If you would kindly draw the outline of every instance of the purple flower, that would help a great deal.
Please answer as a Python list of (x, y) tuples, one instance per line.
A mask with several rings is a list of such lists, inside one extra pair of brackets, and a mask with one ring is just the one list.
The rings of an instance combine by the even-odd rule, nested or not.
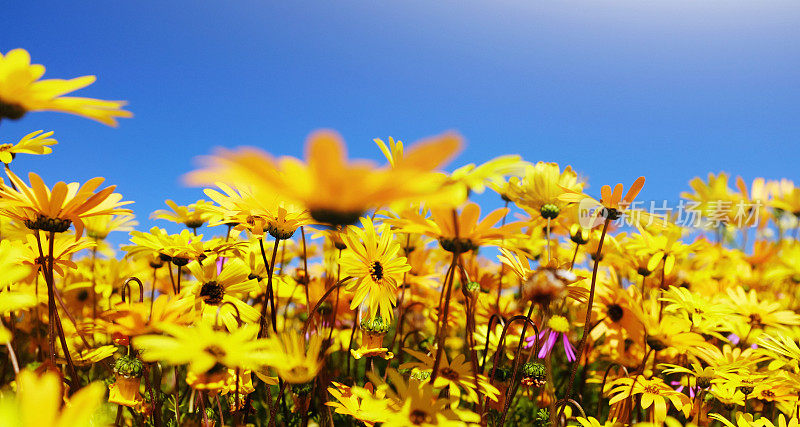
[[(680, 381), (671, 381), (670, 384), (674, 386), (679, 386), (675, 388), (675, 391), (679, 392), (683, 392), (684, 387), (685, 386), (681, 385)], [(695, 387), (689, 387), (689, 397), (694, 399), (695, 395)]]
[(224, 257), (220, 257), (216, 260), (217, 274), (217, 275), (221, 274), (225, 262), (225, 258)]
[[(538, 339), (541, 346), (537, 358), (542, 359), (553, 350), (560, 337), (568, 361), (574, 362), (577, 358), (574, 348), (568, 339), (567, 334), (554, 331), (548, 328), (539, 333)], [(525, 339), (526, 342), (525, 347), (527, 349), (532, 348), (536, 339), (535, 335)], [(545, 336), (547, 333), (547, 338), (542, 342), (542, 340)]]

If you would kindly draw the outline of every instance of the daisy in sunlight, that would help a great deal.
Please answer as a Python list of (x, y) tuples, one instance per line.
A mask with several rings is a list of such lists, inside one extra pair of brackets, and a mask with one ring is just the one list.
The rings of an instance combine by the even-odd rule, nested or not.
[(354, 309), (366, 301), (370, 318), (378, 314), (385, 319), (391, 319), (393, 315), (393, 307), (396, 303), (398, 285), (403, 279), (404, 273), (410, 270), (406, 257), (399, 256), (401, 249), (388, 225), (384, 224), (377, 228), (370, 218), (361, 218), (363, 229), (353, 226), (349, 226), (344, 236), (348, 249), (342, 256), (340, 262), (343, 274), (355, 278), (347, 284), (346, 289), (354, 294), (350, 309)]
[(46, 132), (39, 130), (26, 135), (15, 144), (7, 143), (0, 144), (0, 162), (8, 166), (17, 155), (22, 153), (29, 154), (43, 155), (52, 153), (50, 146), (57, 144), (56, 139), (52, 138), (53, 131)]
[(58, 233), (66, 231), (71, 225), (75, 225), (76, 239), (82, 235), (84, 227), (83, 220), (88, 217), (101, 215), (128, 214), (132, 212), (121, 207), (133, 202), (121, 202), (122, 196), (114, 192), (115, 186), (106, 187), (100, 191), (96, 191), (105, 179), (100, 177), (94, 178), (81, 185), (75, 182), (68, 184), (64, 182), (57, 182), (50, 191), (38, 175), (33, 172), (29, 173), (30, 187), (12, 172), (7, 170), (10, 180), (18, 190), (5, 186), (0, 187), (0, 214), (23, 223), (30, 229)]
[(431, 208), (431, 215), (428, 219), (422, 214), (410, 212), (402, 219), (389, 219), (385, 222), (397, 227), (398, 232), (422, 234), (438, 240), (444, 250), (454, 253), (461, 253), (471, 251), (488, 244), (493, 245), (499, 244), (502, 237), (512, 237), (524, 224), (517, 222), (494, 227), (507, 214), (508, 208), (501, 208), (491, 212), (479, 222), (481, 208), (477, 203), (469, 202), (462, 208), (460, 213), (452, 209), (444, 208)]
[(217, 181), (228, 182), (249, 182), (265, 191), (278, 194), (307, 208), (314, 219), (322, 223), (333, 225), (343, 225), (352, 224), (367, 210), (387, 205), (393, 202), (420, 200), (441, 190), (445, 179), (439, 174), (433, 173), (433, 168), (439, 167), (460, 145), (452, 142), (460, 140), (458, 136), (451, 134), (444, 134), (428, 144), (433, 144), (446, 155), (439, 155), (440, 162), (428, 162), (428, 168), (422, 169), (415, 167), (376, 167), (368, 161), (348, 161), (344, 144), (340, 136), (332, 131), (316, 131), (309, 136), (306, 147), (306, 162), (290, 157), (275, 159), (268, 154), (254, 148), (244, 148), (234, 151), (220, 150), (217, 155), (204, 158), (205, 168), (189, 174), (186, 179), (193, 184), (212, 184)]
[(233, 304), (238, 310), (241, 320), (248, 322), (255, 322), (259, 320), (261, 314), (256, 309), (239, 299), (258, 289), (259, 285), (257, 280), (249, 278), (250, 271), (246, 264), (240, 259), (230, 259), (219, 269), (215, 258), (211, 257), (201, 263), (196, 261), (189, 264), (187, 268), (195, 278), (197, 282), (187, 287), (182, 294), (187, 305), (194, 305), (203, 319), (213, 325), (218, 319), (231, 329), (237, 328), (237, 324), (234, 311), (229, 308), (225, 309), (220, 306), (224, 303)]
[(122, 109), (127, 102), (121, 101), (110, 101), (80, 97), (67, 97), (63, 95), (88, 86), (95, 82), (95, 76), (84, 76), (68, 80), (56, 79), (40, 80), (45, 72), (45, 66), (38, 64), (30, 64), (30, 54), (25, 49), (14, 49), (4, 55), (0, 52), (0, 120), (7, 118), (13, 120), (21, 119), (28, 111), (55, 111), (73, 114), (92, 119), (111, 126), (116, 126), (116, 119), (132, 117), (131, 113)]

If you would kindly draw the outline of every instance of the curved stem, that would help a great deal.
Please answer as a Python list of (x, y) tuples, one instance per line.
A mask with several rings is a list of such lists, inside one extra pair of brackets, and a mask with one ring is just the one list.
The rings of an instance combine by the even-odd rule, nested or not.
[(504, 322), (503, 318), (497, 313), (494, 313), (490, 316), (487, 328), (486, 342), (484, 350), (484, 354), (482, 363), (479, 371), (482, 375), (485, 371), (485, 367), (486, 359), (488, 354), (488, 350), (490, 339), (490, 335), (492, 331), (493, 321), (497, 320), (497, 322)]
[(352, 278), (352, 276), (349, 276), (336, 283), (327, 290), (315, 305), (311, 316), (308, 317), (305, 322), (302, 329), (302, 335), (305, 336), (308, 331), (308, 328), (313, 317), (318, 311), (318, 310), (321, 305), (333, 291), (337, 289)]
[[(581, 417), (586, 418), (586, 414), (582, 406), (573, 399), (565, 399), (560, 401), (556, 406), (556, 410), (560, 413), (560, 409), (565, 407), (567, 404), (571, 404), (573, 407), (579, 411)], [(560, 426), (561, 419), (557, 420)], [(559, 417), (560, 419), (560, 414)]]
[(19, 365), (17, 359), (16, 354), (12, 346), (11, 345), (11, 341), (9, 340), (6, 344), (7, 349), (9, 352), (9, 357), (11, 361), (15, 374), (19, 374)]
[[(499, 364), (499, 356), (504, 352), (505, 346), (505, 340), (509, 327), (515, 322), (519, 320), (525, 321), (525, 325), (530, 324), (536, 332), (536, 337), (534, 345), (534, 351), (538, 353), (538, 329), (533, 321), (528, 316), (522, 315), (517, 315), (513, 317), (505, 324), (501, 333), (497, 348), (493, 357), (493, 366), (490, 372), (490, 385), (494, 385), (496, 370)], [(488, 396), (484, 400), (484, 405), (483, 403), (484, 412), (488, 407)], [(529, 311), (532, 311), (532, 307)]]
[(144, 302), (144, 288), (142, 282), (137, 277), (133, 276), (126, 280), (123, 284), (121, 288), (121, 294), (122, 302), (126, 302), (126, 290), (128, 295), (132, 298), (130, 287), (129, 283), (132, 281), (138, 283), (140, 292), (140, 297), (139, 302), (142, 303)]
[(624, 371), (626, 377), (629, 375), (626, 367), (623, 366), (617, 363), (611, 363), (605, 371), (601, 384), (596, 413), (596, 418), (600, 419), (602, 411), (602, 403), (604, 394), (604, 390), (607, 378), (609, 374), (611, 369), (615, 366)]

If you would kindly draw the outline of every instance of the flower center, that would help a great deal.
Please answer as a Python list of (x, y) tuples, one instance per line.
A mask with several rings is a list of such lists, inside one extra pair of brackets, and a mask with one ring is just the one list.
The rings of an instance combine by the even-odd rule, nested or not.
[(762, 319), (760, 315), (756, 313), (749, 315), (749, 322), (752, 327), (761, 327), (763, 326)]
[(51, 218), (40, 214), (35, 220), (26, 219), (24, 222), (28, 229), (33, 230), (39, 230), (59, 233), (68, 230), (71, 224), (71, 220), (59, 218)]
[(425, 423), (428, 418), (428, 414), (420, 409), (416, 409), (412, 411), (409, 416), (409, 419), (413, 425), (421, 425)]
[(0, 152), (5, 151), (7, 151), (14, 146), (10, 143), (3, 143), (5, 144), (0, 144)]
[(467, 238), (443, 238), (445, 237), (439, 239), (440, 246), (445, 250), (449, 252), (458, 254), (467, 252), (479, 248), (471, 239)]
[(447, 367), (440, 369), (440, 375), (445, 378), (452, 381), (455, 381), (459, 379), (459, 375), (458, 372), (448, 367)]
[(310, 214), (312, 218), (325, 224), (329, 224), (335, 226), (339, 225), (341, 226), (353, 224), (358, 220), (362, 213), (361, 211), (353, 211), (347, 212), (337, 211), (321, 208), (310, 209)]
[(607, 307), (607, 314), (610, 319), (614, 322), (618, 322), (622, 318), (624, 313), (622, 307), (617, 304), (612, 304)]
[(371, 278), (376, 282), (380, 282), (383, 278), (384, 276), (383, 271), (383, 267), (379, 261), (375, 261), (370, 267), (370, 270), (369, 268)]
[(569, 332), (570, 327), (569, 326), (569, 321), (565, 317), (556, 315), (552, 317), (548, 322), (548, 325), (553, 331), (561, 333), (565, 333)]
[(220, 358), (225, 356), (226, 355), (226, 351), (222, 348), (220, 346), (214, 345), (210, 345), (206, 347), (205, 346), (204, 351), (209, 354), (216, 358)]
[(184, 221), (184, 224), (187, 228), (194, 229), (201, 227), (205, 222), (202, 218), (189, 218)]
[(22, 105), (14, 103), (8, 103), (0, 99), (0, 121), (3, 118), (7, 118), (13, 120), (17, 120), (24, 116), (26, 112), (25, 108)]
[(213, 305), (218, 305), (222, 302), (225, 292), (224, 287), (215, 281), (211, 281), (203, 284), (199, 295), (201, 296), (206, 304)]
[(658, 395), (660, 394), (660, 392), (659, 388), (653, 385), (648, 385), (644, 387), (644, 392), (646, 393)]

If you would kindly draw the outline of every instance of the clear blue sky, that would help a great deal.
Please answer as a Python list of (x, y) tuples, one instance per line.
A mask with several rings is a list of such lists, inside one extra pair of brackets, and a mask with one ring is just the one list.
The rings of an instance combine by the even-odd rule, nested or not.
[(18, 172), (38, 171), (48, 183), (103, 176), (131, 201), (145, 230), (154, 223), (146, 218), (169, 197), (186, 204), (201, 196), (201, 190), (183, 187), (179, 178), (194, 167), (194, 158), (219, 146), (256, 145), (276, 154), (302, 155), (302, 144), (309, 131), (323, 126), (339, 130), (347, 141), (352, 157), (381, 158), (371, 138), (392, 136), (408, 141), (450, 129), (460, 130), (469, 144), (455, 164), (483, 161), (500, 154), (517, 153), (531, 161), (547, 160), (571, 165), (588, 176), (594, 193), (603, 183), (632, 182), (637, 175), (647, 175), (643, 199), (676, 199), (692, 177), (721, 169), (750, 179), (756, 176), (797, 179), (800, 154), (800, 4), (795, 1), (416, 1), (172, 1), (101, 2), (13, 1), (3, 6), (0, 52), (23, 46), (48, 69), (45, 76), (65, 78), (95, 73), (100, 80), (81, 95), (128, 100), (135, 117), (112, 129), (82, 118), (53, 113), (35, 113), (18, 122), (2, 122), (0, 140), (14, 139), (36, 129), (54, 130), (60, 143), (49, 157), (20, 156), (13, 166)]

